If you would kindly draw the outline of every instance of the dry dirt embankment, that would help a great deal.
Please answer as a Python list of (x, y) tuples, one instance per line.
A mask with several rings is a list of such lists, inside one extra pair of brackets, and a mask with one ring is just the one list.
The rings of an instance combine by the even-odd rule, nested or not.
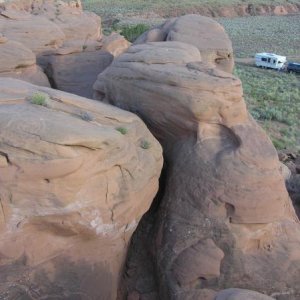
[(172, 10), (159, 10), (155, 12), (164, 17), (177, 16), (182, 15), (188, 13), (195, 13), (211, 17), (240, 17), (244, 16), (265, 15), (279, 15), (298, 14), (300, 11), (300, 4), (294, 4), (289, 3), (281, 5), (268, 5), (260, 4), (262, 5), (248, 4), (216, 7), (212, 6), (204, 5), (188, 8), (180, 8)]
[(300, 14), (300, 3), (264, 4), (255, 4), (251, 3), (227, 5), (221, 4), (222, 5), (212, 4), (202, 4), (190, 5), (182, 3), (174, 5), (174, 3), (161, 5), (162, 4), (144, 4), (136, 7), (130, 4), (116, 3), (112, 6), (105, 6), (98, 1), (90, 0), (84, 0), (83, 3), (84, 8), (88, 10), (93, 11), (101, 16), (104, 27), (108, 27), (117, 19), (135, 18), (139, 17), (143, 19), (153, 20), (154, 24), (157, 19), (175, 17), (181, 16), (187, 14), (199, 14), (205, 16), (216, 18), (223, 17), (227, 18), (253, 16), (274, 15), (279, 16), (295, 14)]

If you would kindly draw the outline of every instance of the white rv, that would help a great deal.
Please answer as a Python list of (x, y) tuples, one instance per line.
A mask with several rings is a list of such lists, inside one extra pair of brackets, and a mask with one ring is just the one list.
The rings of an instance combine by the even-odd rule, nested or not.
[(255, 60), (256, 66), (260, 67), (271, 68), (279, 70), (283, 68), (285, 63), (287, 61), (285, 56), (282, 56), (271, 53), (257, 53), (255, 56)]

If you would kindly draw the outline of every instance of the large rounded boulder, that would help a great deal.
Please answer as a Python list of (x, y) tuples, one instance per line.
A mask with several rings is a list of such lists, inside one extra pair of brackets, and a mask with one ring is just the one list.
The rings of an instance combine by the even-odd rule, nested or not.
[(36, 86), (14, 79), (0, 78), (0, 217), (0, 273), (0, 299), (52, 298), (79, 299), (115, 299), (129, 240), (141, 217), (148, 210), (158, 188), (158, 180), (162, 164), (161, 148), (141, 120), (134, 115), (105, 104), (59, 91)]

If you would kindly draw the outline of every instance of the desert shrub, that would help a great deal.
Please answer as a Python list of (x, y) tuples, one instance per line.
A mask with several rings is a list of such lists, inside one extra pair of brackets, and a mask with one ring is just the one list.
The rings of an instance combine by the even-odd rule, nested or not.
[(151, 143), (150, 142), (146, 140), (142, 140), (140, 144), (141, 148), (144, 149), (149, 149), (151, 145)]
[(137, 24), (135, 25), (123, 25), (119, 27), (117, 26), (119, 25), (115, 25), (114, 30), (119, 31), (121, 35), (123, 35), (128, 41), (133, 42), (142, 34), (146, 31), (150, 29), (150, 26), (145, 24)]
[(116, 130), (122, 134), (124, 135), (127, 134), (128, 130), (127, 128), (123, 127), (117, 127)]
[(34, 93), (31, 97), (30, 102), (33, 104), (38, 105), (45, 106), (47, 105), (47, 101), (49, 98), (50, 97), (46, 94), (41, 92), (38, 92)]

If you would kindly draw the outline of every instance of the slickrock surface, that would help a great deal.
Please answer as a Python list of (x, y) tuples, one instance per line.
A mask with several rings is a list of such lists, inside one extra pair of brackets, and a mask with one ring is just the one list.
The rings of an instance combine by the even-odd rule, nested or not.
[(0, 78), (0, 257), (0, 299), (115, 299), (129, 240), (141, 217), (148, 209), (158, 189), (158, 179), (162, 165), (161, 147), (138, 117), (132, 114), (98, 102), (59, 91), (36, 86), (14, 79)]
[(16, 2), (5, 2), (0, 9), (0, 31), (11, 40), (17, 41), (25, 45), (32, 50), (35, 54), (40, 55), (54, 51), (62, 45), (64, 41), (73, 39), (92, 40), (96, 40), (101, 38), (101, 21), (100, 17), (93, 13), (82, 11), (81, 3), (77, 1), (68, 3), (61, 1), (50, 0), (41, 2), (30, 1), (26, 6), (24, 1)]
[(49, 82), (46, 76), (41, 69), (41, 68), (36, 65), (36, 57), (34, 53), (29, 49), (21, 43), (9, 40), (3, 36), (1, 36), (0, 45), (0, 77), (10, 77), (19, 79), (23, 80), (39, 85), (46, 86), (50, 86)]
[(186, 15), (181, 17), (169, 19), (163, 24), (151, 29), (140, 36), (135, 42), (135, 44), (140, 44), (148, 42), (169, 41), (177, 41), (182, 42), (196, 46), (199, 50), (203, 60), (208, 64), (214, 65), (221, 70), (228, 72), (232, 72), (234, 64), (232, 44), (223, 27), (213, 20), (207, 17), (200, 17), (197, 15)]
[[(126, 39), (115, 33), (106, 37), (101, 34), (101, 18), (93, 13), (83, 11), (80, 0), (67, 2), (56, 0), (34, 1), (30, 0), (26, 1), (19, 1), (10, 1), (2, 3), (0, 7), (0, 49), (4, 54), (1, 59), (4, 64), (0, 66), (5, 69), (9, 66), (9, 71), (0, 70), (0, 76), (11, 77), (28, 81), (35, 84), (49, 86), (49, 82), (43, 72), (47, 74), (52, 87), (81, 96), (92, 98), (93, 92), (92, 86), (98, 75), (110, 64), (114, 57), (124, 52), (131, 45)], [(20, 67), (20, 60), (22, 60), (22, 66), (32, 66), (36, 60), (41, 69), (37, 66), (25, 69)], [(12, 68), (19, 68), (12, 72)]]
[(54, 87), (60, 90), (72, 93), (89, 98), (92, 98), (93, 94), (93, 90), (92, 86), (96, 79), (98, 74), (102, 72), (105, 68), (109, 66), (113, 59), (113, 57), (110, 53), (101, 50), (89, 51), (89, 49), (84, 49), (86, 50), (76, 53), (71, 53), (67, 55), (52, 55), (48, 62), (46, 69), (46, 72), (51, 80)]
[(244, 300), (242, 299), (249, 300), (270, 300), (275, 299), (267, 296), (253, 291), (240, 289), (234, 288), (230, 288), (232, 289), (228, 289), (224, 290), (217, 294), (217, 295), (215, 298), (215, 300)]
[(124, 37), (119, 34), (115, 32), (113, 32), (108, 36), (104, 36), (102, 40), (103, 45), (101, 49), (110, 53), (115, 57), (118, 56), (127, 50), (130, 45), (130, 41), (129, 43)]
[[(218, 53), (220, 47), (227, 50), (228, 38), (223, 29), (219, 31), (218, 39), (223, 35), (224, 45), (214, 40), (217, 24), (199, 16), (191, 16), (193, 24), (177, 19), (177, 24), (184, 24), (177, 31), (188, 32), (191, 27), (191, 37), (201, 23), (207, 24), (204, 38), (195, 36), (193, 43), (174, 41), (157, 42), (134, 45), (112, 62), (110, 67), (100, 74), (94, 86), (96, 98), (136, 113), (143, 119), (164, 148), (165, 164), (160, 191), (151, 209), (141, 222), (133, 238), (119, 295), (128, 299), (185, 299), (213, 300), (213, 292), (232, 287), (252, 290), (281, 299), (300, 299), (300, 225), (286, 189), (277, 154), (270, 140), (248, 113), (244, 102), (241, 82), (230, 73), (231, 69), (212, 62), (198, 45), (203, 45), (213, 53)], [(235, 299), (233, 295), (223, 293), (220, 299)]]

